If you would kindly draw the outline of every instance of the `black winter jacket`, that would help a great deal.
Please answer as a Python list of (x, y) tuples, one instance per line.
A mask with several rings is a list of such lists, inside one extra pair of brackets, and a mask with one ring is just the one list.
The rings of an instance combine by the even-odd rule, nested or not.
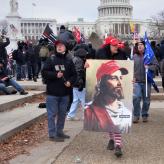
[[(67, 87), (63, 84), (67, 81), (68, 81), (73, 85), (76, 79), (76, 73), (74, 65), (71, 58), (66, 55), (55, 53), (57, 54), (50, 57), (47, 59), (42, 71), (42, 75), (44, 80), (46, 81), (47, 89), (47, 95), (56, 96), (60, 97), (69, 95), (70, 93), (70, 89), (72, 89)], [(57, 74), (59, 71), (59, 70), (63, 72), (64, 74), (64, 78), (57, 78)]]
[(14, 61), (15, 59), (16, 61), (16, 63), (20, 65), (25, 65), (26, 63), (26, 52), (22, 51), (24, 50), (18, 49), (16, 51), (15, 49), (12, 53)]
[(4, 64), (7, 64), (7, 52), (5, 47), (7, 47), (10, 43), (10, 42), (9, 38), (6, 38), (6, 42), (0, 42), (0, 60), (2, 60), (6, 63)]
[(107, 59), (111, 60), (109, 59), (114, 60), (127, 60), (127, 57), (125, 53), (120, 50), (118, 50), (118, 53), (113, 55), (111, 55), (110, 50), (110, 46), (105, 46), (107, 47), (101, 48), (96, 52), (96, 57), (94, 58), (99, 59)]
[(79, 88), (79, 92), (80, 91), (84, 90), (82, 89), (85, 88), (86, 78), (86, 69), (84, 67), (86, 59), (87, 54), (87, 50), (86, 52), (85, 50), (80, 48), (80, 49), (77, 50), (74, 55), (73, 59), (73, 63), (74, 63), (77, 75), (76, 82), (75, 81), (74, 87), (75, 87)]

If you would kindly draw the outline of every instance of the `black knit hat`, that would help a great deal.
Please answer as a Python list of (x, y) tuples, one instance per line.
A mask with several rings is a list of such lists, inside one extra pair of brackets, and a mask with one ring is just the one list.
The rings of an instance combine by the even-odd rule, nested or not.
[(142, 39), (138, 40), (137, 44), (138, 46), (138, 43), (142, 43), (145, 47), (145, 43), (144, 39), (140, 38)]
[(60, 27), (60, 31), (61, 29), (65, 30), (66, 29), (64, 25), (61, 25)]

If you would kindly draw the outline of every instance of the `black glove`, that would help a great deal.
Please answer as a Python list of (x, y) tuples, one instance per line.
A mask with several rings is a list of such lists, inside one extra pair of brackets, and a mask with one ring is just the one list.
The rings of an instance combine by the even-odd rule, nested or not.
[(80, 78), (79, 83), (78, 91), (82, 91), (83, 89), (83, 80), (81, 79)]

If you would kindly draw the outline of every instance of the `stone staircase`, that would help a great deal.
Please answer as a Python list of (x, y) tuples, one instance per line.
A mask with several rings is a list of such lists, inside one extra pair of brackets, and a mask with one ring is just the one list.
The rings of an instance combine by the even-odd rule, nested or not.
[(162, 87), (162, 81), (161, 77), (158, 77), (154, 79), (158, 87), (160, 92), (158, 93), (155, 91), (153, 87), (152, 86), (152, 90), (151, 99), (154, 100), (160, 100), (160, 101), (164, 100), (164, 91)]
[(14, 95), (0, 95), (0, 141), (6, 140), (8, 138), (18, 132), (28, 127), (36, 121), (41, 118), (45, 116), (46, 116), (46, 109), (39, 109), (38, 106), (39, 102), (43, 102), (44, 101), (45, 87), (40, 80), (38, 83), (30, 82), (25, 82), (27, 81), (19, 83), (21, 84), (24, 89), (28, 91), (28, 95), (19, 95), (19, 93), (18, 93)]

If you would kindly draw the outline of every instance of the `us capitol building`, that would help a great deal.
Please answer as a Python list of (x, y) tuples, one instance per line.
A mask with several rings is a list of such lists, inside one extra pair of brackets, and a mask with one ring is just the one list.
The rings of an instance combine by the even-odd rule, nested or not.
[[(98, 8), (98, 17), (96, 21), (97, 22), (87, 22), (82, 19), (84, 18), (80, 18), (75, 22), (73, 22), (65, 23), (65, 25), (69, 30), (73, 30), (74, 26), (78, 27), (81, 32), (83, 33), (86, 38), (89, 38), (92, 33), (92, 32), (96, 32), (100, 37), (100, 38), (104, 38), (106, 36), (111, 34), (121, 38), (126, 38), (130, 37), (130, 22), (135, 22), (136, 32), (143, 36), (143, 34), (145, 30), (149, 31), (150, 20), (141, 21), (137, 20), (132, 20), (133, 10), (133, 8), (131, 4), (130, 5), (130, 0), (100, 0), (100, 4)], [(55, 34), (57, 34), (61, 25), (62, 24), (59, 23), (54, 19), (28, 18), (23, 18), (19, 15), (18, 11), (19, 5), (17, 1), (18, 0), (10, 0), (10, 12), (6, 17), (6, 22), (7, 26), (5, 27), (8, 32), (10, 39), (14, 42), (19, 39), (31, 40), (33, 41), (38, 40), (41, 36), (47, 24), (49, 24)], [(2, 26), (0, 23), (0, 30), (4, 29), (4, 22)]]

